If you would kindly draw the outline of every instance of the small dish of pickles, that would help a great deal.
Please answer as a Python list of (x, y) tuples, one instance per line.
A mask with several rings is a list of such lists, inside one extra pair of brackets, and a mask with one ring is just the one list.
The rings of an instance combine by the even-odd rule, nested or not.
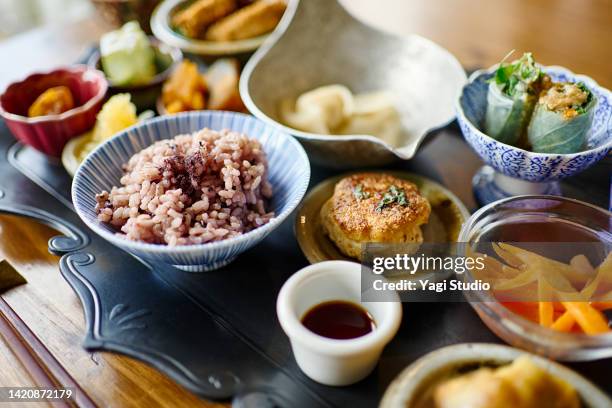
[(612, 252), (611, 212), (599, 207), (573, 199), (551, 196), (521, 196), (498, 201), (475, 212), (463, 225), (458, 241), (466, 244), (466, 254), (485, 254), (485, 268), (468, 272), (462, 277), (469, 282), (478, 281), (489, 283), (489, 289), (464, 292), (466, 299), (487, 327), (499, 337), (512, 345), (562, 361), (581, 361), (596, 360), (612, 356)]
[(182, 52), (178, 48), (167, 45), (152, 37), (147, 36), (137, 22), (133, 21), (127, 23), (119, 29), (107, 33), (102, 36), (98, 49), (91, 56), (88, 61), (88, 65), (104, 72), (109, 84), (109, 91), (110, 95), (121, 93), (131, 93), (132, 101), (140, 111), (154, 108), (163, 83), (182, 59)]

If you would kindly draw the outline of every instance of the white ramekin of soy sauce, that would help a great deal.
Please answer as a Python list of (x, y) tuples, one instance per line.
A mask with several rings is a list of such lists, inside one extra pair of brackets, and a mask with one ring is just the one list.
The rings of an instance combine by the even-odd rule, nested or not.
[[(294, 356), (300, 369), (314, 381), (327, 385), (340, 386), (352, 384), (366, 377), (375, 367), (384, 348), (396, 334), (402, 320), (402, 306), (396, 294), (393, 302), (361, 302), (361, 264), (344, 261), (325, 261), (308, 266), (295, 273), (282, 287), (277, 300), (277, 314), (281, 326), (289, 338)], [(338, 313), (338, 303), (348, 312), (353, 306), (356, 320), (365, 315), (372, 321), (371, 329), (354, 336), (354, 328), (347, 332), (340, 329), (340, 336), (336, 336), (334, 330), (325, 332), (326, 328), (310, 326), (310, 315), (316, 311), (324, 317), (325, 309), (333, 313)], [(330, 321), (338, 323), (338, 315), (330, 316)], [(319, 330), (319, 334), (312, 330)]]

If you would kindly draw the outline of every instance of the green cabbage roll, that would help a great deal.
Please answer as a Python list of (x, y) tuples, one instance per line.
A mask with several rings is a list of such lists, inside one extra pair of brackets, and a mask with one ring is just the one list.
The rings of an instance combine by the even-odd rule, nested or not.
[(592, 92), (582, 83), (553, 83), (549, 88), (542, 91), (530, 122), (528, 129), (528, 138), (532, 151), (544, 153), (558, 153), (563, 154), (580, 152), (584, 147), (587, 133), (591, 126), (596, 99)]
[(536, 65), (531, 53), (525, 53), (521, 58), (511, 63), (502, 62), (489, 83), (487, 98), (487, 108), (485, 120), (485, 132), (491, 137), (504, 143), (512, 145), (524, 145), (526, 131), (532, 114), (536, 104), (543, 81), (547, 78)]

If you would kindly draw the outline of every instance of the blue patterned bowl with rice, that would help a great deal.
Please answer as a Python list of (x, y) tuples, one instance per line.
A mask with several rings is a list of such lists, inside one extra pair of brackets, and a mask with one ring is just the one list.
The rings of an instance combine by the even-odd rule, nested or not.
[(473, 73), (464, 88), (456, 105), (457, 117), (462, 132), (466, 140), (486, 164), (475, 176), (473, 182), (475, 195), (480, 204), (484, 204), (514, 195), (529, 194), (561, 194), (558, 181), (582, 172), (608, 155), (612, 149), (612, 93), (587, 76), (575, 74), (564, 68), (556, 66), (541, 67), (556, 82), (582, 82), (593, 92), (597, 99), (592, 125), (586, 137), (586, 145), (582, 151), (569, 154), (536, 153), (503, 143), (490, 137), (482, 131), (487, 107), (488, 82), (497, 68), (496, 66), (487, 70), (480, 70)]
[[(292, 212), (304, 196), (310, 177), (310, 166), (306, 153), (299, 143), (287, 134), (249, 115), (227, 112), (199, 111), (155, 118), (122, 131), (96, 148), (84, 161), (75, 174), (72, 189), (73, 204), (79, 216), (94, 232), (120, 248), (149, 262), (169, 264), (186, 271), (196, 272), (217, 269), (233, 261), (238, 255), (258, 243), (277, 228)], [(209, 242), (174, 245), (130, 239), (116, 227), (98, 218), (100, 205), (96, 195), (104, 191), (111, 191), (113, 186), (121, 186), (121, 180), (125, 172), (125, 164), (135, 155), (156, 142), (199, 131), (205, 128), (220, 132), (225, 129), (245, 135), (259, 142), (267, 160), (267, 170), (264, 170), (273, 193), (266, 199), (267, 210), (275, 213), (269, 221), (252, 229), (232, 235), (222, 240), (213, 240)], [(204, 166), (213, 166), (208, 162)], [(245, 188), (245, 197), (249, 194)]]

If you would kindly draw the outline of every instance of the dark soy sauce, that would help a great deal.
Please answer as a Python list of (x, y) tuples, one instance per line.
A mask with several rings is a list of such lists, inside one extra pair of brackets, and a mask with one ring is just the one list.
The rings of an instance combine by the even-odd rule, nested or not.
[(356, 304), (346, 301), (337, 300), (324, 302), (313, 307), (305, 313), (302, 319), (302, 324), (311, 331), (321, 336), (333, 339), (351, 339), (363, 336), (371, 332), (375, 329), (376, 325), (374, 320), (367, 310)]

